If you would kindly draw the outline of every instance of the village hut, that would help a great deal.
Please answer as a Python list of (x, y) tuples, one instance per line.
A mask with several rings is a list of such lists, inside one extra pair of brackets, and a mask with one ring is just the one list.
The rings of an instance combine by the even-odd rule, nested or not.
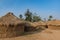
[(34, 31), (35, 27), (34, 27), (32, 22), (25, 22), (24, 29), (25, 33), (26, 32)]
[(25, 25), (25, 31), (34, 31), (39, 29), (42, 28), (46, 27), (46, 24), (44, 22), (40, 21), (38, 22), (26, 22)]
[(47, 24), (49, 29), (60, 29), (60, 20), (50, 20), (52, 21), (48, 21)]
[(0, 38), (7, 37), (12, 37), (22, 35), (20, 34), (24, 33), (24, 22), (15, 16), (12, 12), (8, 12), (6, 15), (1, 17), (0, 20)]

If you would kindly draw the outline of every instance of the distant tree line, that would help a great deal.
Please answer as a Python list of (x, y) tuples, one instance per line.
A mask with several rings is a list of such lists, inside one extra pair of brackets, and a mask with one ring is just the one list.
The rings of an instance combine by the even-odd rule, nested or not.
[[(19, 15), (19, 18), (25, 20), (25, 21), (36, 22), (41, 21), (45, 21), (47, 19), (43, 20), (42, 20), (40, 16), (36, 15), (36, 13), (32, 14), (34, 13), (30, 12), (30, 10), (28, 8), (25, 14), (24, 13), (25, 18), (24, 19), (22, 14)], [(48, 19), (48, 21), (51, 21), (53, 17), (51, 14)]]

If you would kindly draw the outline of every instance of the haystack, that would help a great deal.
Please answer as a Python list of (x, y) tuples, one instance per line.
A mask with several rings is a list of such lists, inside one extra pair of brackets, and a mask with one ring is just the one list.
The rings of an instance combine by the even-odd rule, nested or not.
[(60, 20), (51, 20), (53, 21), (48, 21), (47, 24), (49, 29), (60, 29)]
[(33, 31), (38, 29), (41, 28), (45, 27), (46, 25), (44, 22), (40, 21), (38, 22), (26, 22), (25, 25), (25, 30), (28, 31)]
[(0, 37), (12, 37), (20, 35), (24, 32), (24, 25), (23, 27), (24, 23), (24, 22), (15, 16), (13, 13), (10, 12), (8, 13), (4, 16), (3, 15), (0, 19)]
[(35, 29), (43, 28), (47, 28), (46, 25), (46, 23), (42, 21), (38, 21), (40, 22), (36, 22), (32, 23), (36, 25), (33, 25), (37, 28)]
[(45, 26), (46, 24), (42, 21), (38, 21), (40, 22), (34, 22), (35, 26)]

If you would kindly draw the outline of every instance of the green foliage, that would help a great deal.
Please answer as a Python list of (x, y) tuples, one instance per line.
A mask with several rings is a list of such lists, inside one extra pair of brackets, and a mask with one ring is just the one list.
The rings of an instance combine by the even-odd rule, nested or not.
[(53, 18), (50, 14), (49, 18)]
[(53, 17), (53, 16), (50, 15), (48, 21), (51, 21)]
[(20, 18), (25, 20), (26, 21), (34, 22), (41, 21), (42, 21), (41, 17), (36, 15), (36, 12), (35, 14), (31, 14), (33, 13), (29, 11), (29, 10), (28, 8), (25, 14), (24, 13), (25, 18), (21, 18), (24, 16), (20, 14), (19, 16)]
[(23, 17), (21, 13), (19, 16), (22, 20), (22, 16)]
[(28, 8), (26, 13), (25, 14), (26, 19), (25, 17), (26, 22), (27, 21), (30, 21), (31, 23), (32, 19), (32, 14), (29, 10)]
[(36, 15), (34, 15), (33, 18), (33, 22), (41, 21), (41, 17)]

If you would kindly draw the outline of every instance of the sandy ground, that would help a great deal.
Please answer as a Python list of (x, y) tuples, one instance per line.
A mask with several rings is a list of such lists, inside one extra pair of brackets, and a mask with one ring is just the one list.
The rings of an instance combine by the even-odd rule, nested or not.
[(1, 40), (60, 40), (60, 30), (53, 30), (48, 29), (44, 30), (44, 31), (33, 34), (23, 36), (12, 38), (8, 38), (0, 39)]

